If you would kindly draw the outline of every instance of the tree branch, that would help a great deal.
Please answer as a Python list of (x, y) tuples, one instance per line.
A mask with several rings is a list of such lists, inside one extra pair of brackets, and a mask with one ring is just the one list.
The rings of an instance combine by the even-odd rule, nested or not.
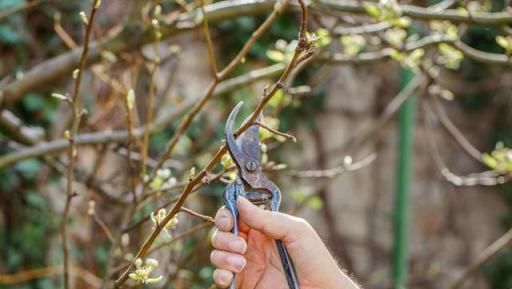
[(22, 144), (33, 144), (43, 140), (44, 136), (44, 129), (37, 127), (33, 127), (24, 125), (22, 121), (18, 118), (11, 112), (6, 110), (0, 112), (0, 127), (4, 128), (6, 131), (13, 139)]
[[(21, 97), (28, 92), (60, 79), (64, 75), (68, 74), (78, 65), (80, 50), (76, 49), (70, 52), (62, 54), (46, 61), (25, 72), (23, 78), (12, 82), (5, 85), (0, 93), (0, 108), (10, 107)], [(431, 9), (408, 5), (401, 5), (403, 15), (420, 20), (446, 20), (463, 23), (493, 25), (503, 25), (512, 23), (512, 14), (504, 12), (484, 12), (472, 13), (471, 17), (453, 9), (448, 9), (441, 12)], [(139, 27), (126, 25), (120, 33), (92, 44), (90, 54), (86, 60), (89, 65), (99, 61), (101, 52), (106, 50), (115, 54), (136, 49), (155, 40), (151, 33), (151, 27)], [(275, 1), (255, 0), (226, 0), (205, 6), (205, 12), (209, 23), (214, 24), (221, 21), (247, 15), (253, 15), (270, 10), (274, 7)], [(167, 23), (162, 23), (162, 39), (167, 38), (200, 27), (202, 23), (201, 18), (195, 16), (200, 13), (199, 8), (193, 11), (179, 14)], [(349, 12), (362, 14), (366, 13), (360, 2), (356, 1), (319, 0), (311, 5), (316, 9), (322, 10), (329, 9), (341, 12)], [(487, 57), (481, 58), (482, 54), (476, 54), (465, 46), (457, 42), (457, 47), (475, 59), (487, 60)], [(506, 63), (500, 56), (485, 54), (501, 64)], [(370, 5), (375, 5), (370, 2), (361, 2)]]
[[(140, 248), (133, 260), (118, 279), (115, 283), (115, 288), (117, 288), (126, 282), (129, 273), (133, 265), (134, 260), (145, 257), (164, 226), (180, 211), (185, 201), (192, 190), (200, 183), (201, 183), (207, 174), (220, 160), (227, 151), (226, 145), (222, 145), (203, 169), (196, 175), (191, 177), (189, 181), (181, 193), (176, 203), (161, 223), (162, 225), (155, 228), (155, 229)], [(301, 7), (302, 13), (298, 45), (297, 46), (291, 60), (288, 64), (283, 73), (277, 82), (269, 92), (265, 94), (258, 105), (255, 110), (248, 119), (247, 123), (238, 129), (235, 135), (243, 133), (256, 119), (263, 108), (282, 85), (292, 70), (300, 63), (299, 59), (304, 59), (303, 51), (308, 55), (310, 44), (307, 39), (306, 33), (307, 17), (307, 9), (302, 0), (299, 0)]]
[[(274, 77), (283, 71), (285, 66), (284, 64), (277, 64), (254, 70), (243, 75), (231, 78), (219, 83), (218, 87), (213, 96), (217, 96), (228, 93), (249, 84), (265, 79)], [(46, 154), (56, 153), (66, 149), (69, 145), (68, 141), (63, 139), (41, 143), (0, 157), (0, 168), (4, 168), (16, 162), (26, 159), (40, 156)], [(75, 141), (77, 145), (88, 145), (124, 142), (128, 140), (128, 131), (112, 131), (88, 133), (84, 133), (77, 136)], [(175, 121), (182, 115), (189, 110), (192, 105), (198, 101), (195, 98), (184, 103), (180, 108), (167, 110), (162, 113), (160, 117), (157, 117), (150, 128), (153, 131), (158, 131), (162, 129), (167, 125)], [(144, 127), (133, 129), (133, 138), (142, 138)]]
[(501, 250), (507, 246), (512, 243), (512, 229), (506, 232), (506, 233), (496, 240), (484, 250), (480, 253), (476, 260), (468, 267), (464, 271), (448, 288), (451, 289), (456, 289), (461, 287), (467, 279), (483, 265), (487, 262), (493, 257)]
[(68, 161), (66, 181), (66, 200), (60, 228), (61, 229), (63, 256), (63, 271), (64, 289), (70, 288), (69, 279), (69, 247), (67, 235), (67, 228), (72, 198), (77, 194), (74, 190), (74, 183), (75, 179), (74, 172), (74, 168), (76, 153), (76, 147), (75, 138), (78, 133), (79, 125), (82, 111), (79, 94), (83, 71), (85, 68), (85, 63), (89, 49), (89, 45), (92, 32), (92, 28), (97, 10), (100, 4), (99, 0), (94, 0), (89, 18), (86, 15), (82, 20), (85, 27), (85, 34), (83, 47), (78, 66), (78, 71), (74, 85), (73, 93), (71, 97), (70, 102), (72, 113), (72, 121), (70, 130), (68, 132), (68, 140), (69, 144), (68, 149)]
[[(486, 25), (498, 26), (512, 23), (512, 14), (505, 12), (472, 12), (471, 16), (463, 13), (455, 9), (448, 9), (441, 11), (438, 9), (433, 9), (410, 5), (399, 5), (403, 16), (407, 16), (419, 20), (445, 20), (457, 23), (479, 24)], [(366, 14), (365, 6), (376, 6), (375, 2), (364, 1), (338, 0), (321, 0), (312, 4), (312, 8), (317, 8), (322, 10), (329, 9), (340, 12), (349, 12), (353, 13)]]

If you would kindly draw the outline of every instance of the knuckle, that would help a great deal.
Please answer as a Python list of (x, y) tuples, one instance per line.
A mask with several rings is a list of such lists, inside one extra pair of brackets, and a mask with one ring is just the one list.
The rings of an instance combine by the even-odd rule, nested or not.
[(217, 231), (212, 238), (212, 246), (217, 249), (226, 249), (226, 233)]
[(216, 229), (213, 234), (211, 238), (211, 243), (213, 247), (216, 247), (217, 238), (218, 238), (219, 231), (220, 230)]
[(307, 231), (308, 231), (312, 229), (312, 227), (309, 223), (309, 222), (302, 218), (297, 217), (293, 217), (293, 226), (296, 231), (302, 231), (300, 232)]

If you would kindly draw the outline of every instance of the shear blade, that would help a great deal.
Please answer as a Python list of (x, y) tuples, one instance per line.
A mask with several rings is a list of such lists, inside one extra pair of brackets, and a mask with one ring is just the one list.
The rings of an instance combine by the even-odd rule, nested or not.
[[(240, 166), (240, 160), (248, 160), (255, 161), (259, 163), (261, 160), (259, 142), (259, 126), (254, 124), (252, 125), (236, 139), (233, 136), (234, 131), (233, 130), (235, 120), (243, 103), (242, 101), (235, 106), (229, 116), (226, 125), (226, 140), (229, 151), (235, 163)], [(244, 120), (243, 125), (249, 120), (250, 116)], [(261, 115), (258, 118), (259, 121), (261, 119)]]

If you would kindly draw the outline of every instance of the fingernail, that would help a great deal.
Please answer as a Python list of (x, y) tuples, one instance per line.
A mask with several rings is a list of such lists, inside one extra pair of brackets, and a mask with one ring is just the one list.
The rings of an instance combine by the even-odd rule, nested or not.
[(231, 245), (230, 244), (232, 250), (238, 253), (245, 253), (246, 247), (246, 246), (245, 242), (241, 240), (237, 240), (237, 241), (232, 242)]
[(240, 256), (233, 256), (229, 257), (228, 261), (238, 272), (242, 270), (245, 266), (246, 262), (245, 258), (244, 258)]
[(230, 284), (231, 278), (230, 280), (229, 276), (223, 274), (223, 276), (222, 274), (220, 278), (222, 283), (222, 284), (226, 286)]

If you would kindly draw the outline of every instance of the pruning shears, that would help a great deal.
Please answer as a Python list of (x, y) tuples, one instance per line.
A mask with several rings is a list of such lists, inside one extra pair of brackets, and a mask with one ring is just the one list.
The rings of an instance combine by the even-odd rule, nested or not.
[[(240, 102), (235, 107), (230, 114), (227, 121), (225, 129), (227, 149), (238, 170), (238, 174), (235, 180), (227, 185), (224, 192), (224, 203), (226, 207), (234, 216), (234, 226), (231, 232), (238, 236), (239, 227), (238, 223), (239, 215), (236, 202), (239, 197), (244, 197), (253, 203), (262, 204), (267, 204), (272, 211), (279, 211), (281, 200), (281, 193), (276, 184), (275, 184), (263, 174), (260, 154), (259, 127), (257, 124), (253, 124), (244, 132), (235, 139), (233, 128), (235, 120), (241, 107), (244, 102)], [(299, 289), (295, 268), (287, 250), (281, 240), (275, 240), (276, 245), (283, 267), (286, 279), (290, 289)], [(236, 275), (229, 288), (236, 289)]]

